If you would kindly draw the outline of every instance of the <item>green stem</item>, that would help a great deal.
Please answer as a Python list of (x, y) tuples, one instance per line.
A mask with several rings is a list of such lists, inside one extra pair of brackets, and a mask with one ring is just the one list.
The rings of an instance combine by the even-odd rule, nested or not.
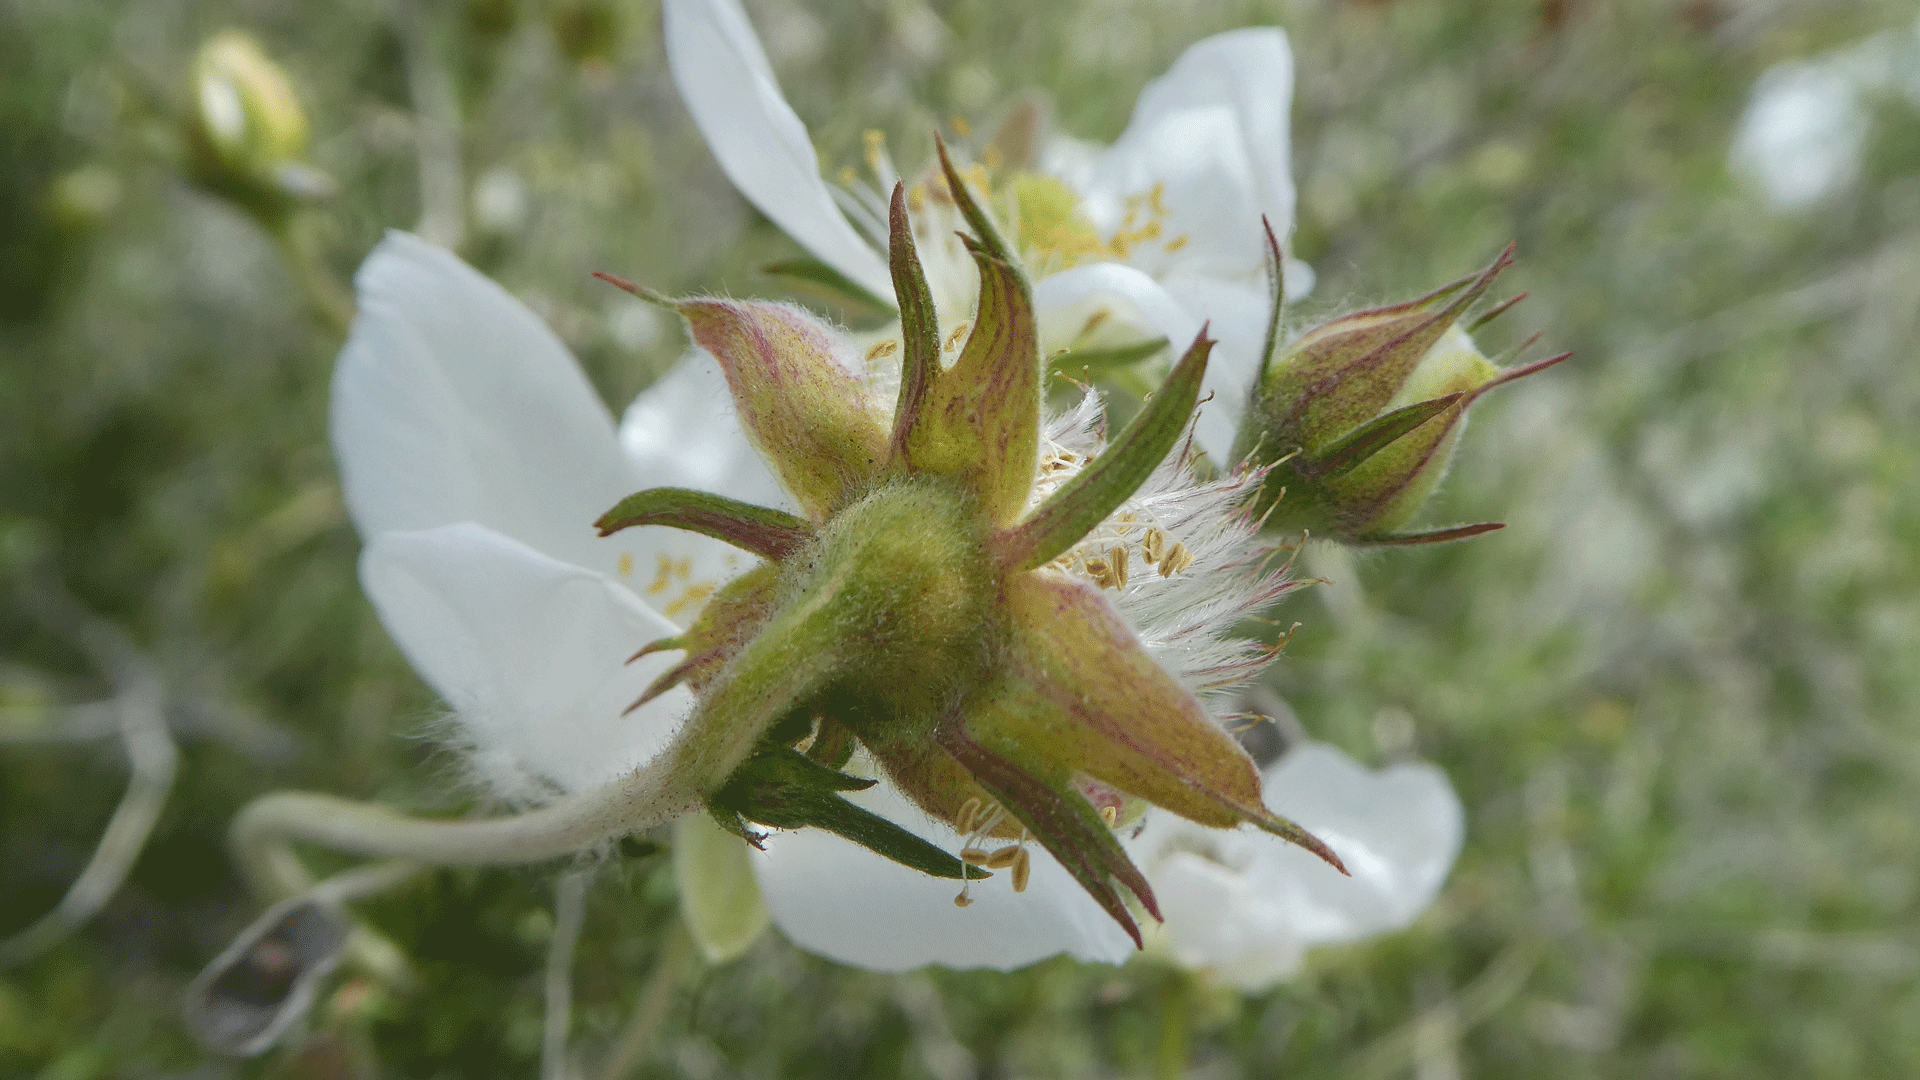
[(1163, 985), (1159, 1036), (1154, 1073), (1156, 1080), (1177, 1080), (1186, 1073), (1190, 1055), (1190, 1021), (1189, 980), (1184, 972), (1173, 972)]
[(696, 959), (693, 939), (683, 925), (676, 921), (666, 931), (661, 953), (641, 993), (631, 1018), (607, 1056), (598, 1074), (598, 1080), (622, 1080), (632, 1072), (648, 1049), (655, 1045), (676, 992), (689, 975), (696, 975), (702, 970)]

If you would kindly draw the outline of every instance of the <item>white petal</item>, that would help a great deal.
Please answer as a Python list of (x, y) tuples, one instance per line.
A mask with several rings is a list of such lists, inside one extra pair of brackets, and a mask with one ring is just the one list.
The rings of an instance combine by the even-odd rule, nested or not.
[[(1276, 28), (1245, 28), (1207, 38), (1191, 46), (1166, 74), (1143, 89), (1128, 127), (1086, 179), (1088, 213), (1109, 235), (1124, 225), (1129, 199), (1147, 197), (1160, 184), (1166, 212), (1159, 237), (1140, 243), (1128, 260), (1156, 275), (1177, 265), (1218, 276), (1257, 278), (1264, 263), (1263, 213), (1284, 242), (1293, 225), (1295, 193), (1289, 166), (1292, 59), (1286, 35)], [(1169, 249), (1169, 242), (1185, 237), (1184, 244)]]
[(630, 715), (621, 713), (680, 653), (654, 654), (629, 665), (624, 661), (641, 645), (675, 633), (677, 628), (609, 577), (555, 560), (518, 541), (475, 524), (464, 523), (416, 532), (388, 532), (372, 537), (361, 557), (361, 581), (383, 622), (415, 668), (453, 709), (476, 776), (506, 797), (532, 799), (553, 790), (580, 791), (604, 783), (647, 763), (667, 742), (692, 705), (684, 689), (672, 690)]
[(359, 311), (334, 373), (330, 429), (348, 506), (364, 537), (472, 520), (565, 561), (594, 566), (611, 558), (591, 523), (616, 501), (639, 486), (619, 451), (610, 415), (562, 344), (519, 301), (450, 254), (406, 233), (390, 232), (364, 263), (356, 278)]
[[(1192, 343), (1204, 320), (1160, 283), (1138, 268), (1115, 263), (1096, 263), (1058, 272), (1035, 283), (1034, 294), (1043, 344), (1049, 347), (1085, 324), (1088, 305), (1111, 307), (1118, 318), (1166, 337), (1176, 357)], [(1195, 433), (1200, 446), (1218, 462), (1228, 461), (1253, 373), (1245, 357), (1256, 356), (1265, 331), (1263, 321), (1251, 347), (1241, 345), (1247, 336), (1239, 327), (1240, 311), (1232, 305), (1239, 292), (1225, 291), (1211, 302), (1236, 321), (1230, 335), (1236, 340), (1224, 352), (1217, 348), (1210, 360), (1200, 396), (1213, 398), (1200, 407)], [(1209, 328), (1210, 335), (1227, 347), (1224, 329)]]
[(1268, 804), (1323, 839), (1342, 857), (1353, 877), (1344, 877), (1304, 850), (1248, 829), (1230, 832), (1206, 830), (1164, 814), (1156, 814), (1128, 848), (1146, 868), (1167, 917), (1162, 942), (1184, 966), (1211, 968), (1237, 986), (1254, 990), (1290, 973), (1309, 945), (1350, 941), (1407, 925), (1432, 901), (1459, 851), (1463, 827), (1461, 806), (1441, 771), (1427, 764), (1402, 764), (1375, 773), (1330, 746), (1310, 744), (1297, 748), (1268, 769), (1263, 779)]
[(1730, 153), (1736, 163), (1755, 175), (1774, 204), (1791, 209), (1810, 205), (1848, 181), (1858, 169), (1869, 127), (1867, 110), (1862, 106), (1860, 82), (1849, 68), (1828, 58), (1823, 61), (1791, 62), (1768, 69), (1758, 81)]
[(664, 27), (669, 65), (683, 100), (722, 169), (742, 195), (808, 251), (883, 300), (894, 295), (886, 263), (842, 216), (819, 172), (818, 158), (803, 124), (784, 99), (765, 54), (737, 0), (665, 0)]
[[(971, 886), (972, 906), (962, 909), (954, 904), (961, 882), (935, 878), (901, 866), (824, 830), (810, 829), (772, 834), (754, 864), (775, 923), (796, 945), (840, 963), (892, 973), (934, 964), (957, 968), (1016, 969), (1062, 952), (1090, 962), (1120, 963), (1135, 952), (1131, 940), (1044, 850), (1033, 844), (1032, 876), (1025, 893), (1012, 892), (1007, 871)], [(887, 781), (852, 797), (853, 801), (956, 853), (962, 844), (949, 827), (931, 820)]]
[(793, 511), (793, 503), (749, 441), (739, 421), (725, 378), (712, 356), (702, 349), (690, 349), (676, 365), (632, 401), (619, 424), (619, 442), (636, 470), (652, 486), (676, 486), (711, 492), (750, 503)]

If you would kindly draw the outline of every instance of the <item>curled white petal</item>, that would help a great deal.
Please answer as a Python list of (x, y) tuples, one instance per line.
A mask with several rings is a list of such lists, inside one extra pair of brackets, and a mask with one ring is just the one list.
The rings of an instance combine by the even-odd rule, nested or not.
[(630, 714), (621, 713), (679, 654), (657, 654), (628, 665), (625, 660), (641, 644), (677, 633), (677, 627), (607, 576), (553, 559), (515, 539), (469, 522), (414, 532), (388, 532), (371, 538), (360, 560), (363, 586), (396, 642), (418, 672), (454, 710), (459, 741), (470, 748), (469, 765), (476, 778), (501, 795), (526, 800), (599, 786), (648, 763), (665, 745), (692, 704), (684, 689), (672, 690)]
[(419, 530), (460, 521), (475, 521), (565, 561), (591, 565), (606, 558), (591, 522), (638, 485), (617, 446), (611, 417), (565, 348), (535, 316), (504, 290), (446, 252), (406, 233), (390, 232), (357, 273), (358, 314), (333, 376), (331, 432), (349, 512), (365, 537), (391, 530)]
[[(821, 829), (773, 833), (755, 859), (756, 873), (776, 925), (798, 946), (838, 962), (879, 971), (903, 971), (934, 964), (957, 968), (1015, 969), (1063, 952), (1084, 960), (1119, 964), (1134, 952), (1132, 941), (1048, 853), (1032, 844), (1032, 874), (1027, 890), (1015, 894), (1004, 871), (971, 886), (972, 905), (963, 909), (953, 904), (961, 882), (935, 878), (900, 865)], [(961, 840), (949, 827), (931, 820), (887, 781), (850, 797), (854, 802), (956, 853)]]
[(665, 0), (664, 29), (668, 59), (677, 88), (710, 149), (735, 187), (789, 236), (827, 264), (883, 300), (892, 296), (891, 280), (884, 261), (841, 214), (819, 172), (818, 159), (803, 123), (784, 99), (765, 54), (737, 0)]
[(1428, 764), (1401, 764), (1374, 772), (1324, 743), (1297, 747), (1265, 772), (1263, 784), (1269, 806), (1320, 837), (1339, 854), (1353, 875), (1345, 878), (1306, 851), (1249, 829), (1229, 832), (1202, 829), (1166, 814), (1155, 814), (1129, 848), (1147, 872), (1167, 917), (1160, 941), (1183, 966), (1211, 969), (1238, 988), (1256, 990), (1292, 973), (1308, 946), (1350, 941), (1408, 925), (1433, 900), (1458, 853), (1463, 833), (1462, 807), (1443, 773)]
[[(1188, 347), (1200, 330), (1204, 320), (1159, 282), (1141, 269), (1117, 263), (1099, 263), (1069, 269), (1040, 280), (1033, 289), (1044, 338), (1049, 318), (1077, 325), (1085, 322), (1084, 307), (1092, 302), (1117, 306), (1121, 318), (1166, 337), (1176, 356)], [(1240, 293), (1224, 291), (1210, 303), (1234, 321), (1231, 327), (1209, 327), (1210, 335), (1222, 343), (1210, 360), (1202, 386), (1202, 399), (1212, 398), (1199, 408), (1195, 429), (1195, 440), (1217, 462), (1228, 462), (1264, 334), (1264, 320), (1257, 331), (1247, 324), (1234, 300)]]
[(1139, 244), (1128, 260), (1154, 274), (1176, 267), (1223, 277), (1257, 277), (1264, 263), (1263, 213), (1283, 242), (1291, 231), (1296, 200), (1289, 162), (1292, 58), (1286, 35), (1276, 28), (1244, 28), (1206, 38), (1190, 47), (1164, 75), (1144, 88), (1126, 131), (1086, 175), (1084, 191), (1090, 216), (1108, 236), (1128, 226), (1129, 209), (1139, 224), (1145, 200), (1158, 189), (1163, 212), (1159, 235)]

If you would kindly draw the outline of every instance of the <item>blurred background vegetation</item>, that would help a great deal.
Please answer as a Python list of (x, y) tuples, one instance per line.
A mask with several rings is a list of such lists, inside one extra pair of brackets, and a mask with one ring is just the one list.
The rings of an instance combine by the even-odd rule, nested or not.
[[(1911, 0), (1277, 0), (748, 0), (784, 86), (831, 167), (857, 162), (861, 131), (882, 128), (906, 163), (955, 115), (986, 125), (1019, 91), (1046, 91), (1063, 131), (1105, 141), (1122, 129), (1138, 89), (1198, 37), (1242, 24), (1279, 23), (1295, 43), (1298, 251), (1321, 279), (1298, 319), (1425, 291), (1518, 240), (1521, 262), (1504, 283), (1533, 297), (1494, 328), (1496, 347), (1536, 326), (1576, 360), (1483, 403), (1431, 521), (1508, 520), (1506, 532), (1450, 547), (1309, 560), (1331, 581), (1279, 612), (1304, 624), (1272, 678), (1310, 732), (1374, 763), (1417, 755), (1444, 765), (1469, 808), (1468, 845), (1439, 903), (1410, 932), (1313, 956), (1299, 979), (1246, 1000), (1149, 963), (885, 977), (834, 967), (770, 936), (725, 969), (679, 972), (666, 860), (635, 850), (594, 881), (575, 978), (574, 1046), (585, 1076), (604, 1075), (637, 1030), (629, 1075), (707, 1077), (1405, 1077), (1915, 1077), (1920, 1060), (1920, 111), (1897, 96), (1874, 97), (1860, 173), (1808, 207), (1776, 210), (1727, 161), (1754, 80), (1769, 66), (1912, 25)], [(226, 822), (253, 795), (294, 785), (446, 813), (465, 806), (451, 763), (423, 736), (438, 707), (386, 638), (360, 592), (324, 428), (341, 286), (384, 227), (416, 228), (457, 250), (542, 312), (618, 408), (677, 356), (680, 332), (586, 275), (608, 268), (665, 289), (778, 294), (755, 269), (795, 249), (733, 194), (692, 127), (666, 75), (656, 6), (643, 0), (0, 0), (0, 935), (33, 925), (80, 874), (129, 782), (129, 750), (152, 788), (174, 773), (149, 843), (98, 917), (0, 972), (0, 1075), (16, 1078), (538, 1076), (554, 870), (446, 872), (360, 908), (418, 962), (410, 989), (347, 978), (328, 987), (302, 1040), (247, 1063), (206, 1058), (178, 1023), (179, 989), (258, 912), (224, 853)], [(180, 131), (195, 48), (232, 26), (251, 32), (286, 70), (312, 121), (311, 161), (338, 189), (269, 230), (200, 183)]]

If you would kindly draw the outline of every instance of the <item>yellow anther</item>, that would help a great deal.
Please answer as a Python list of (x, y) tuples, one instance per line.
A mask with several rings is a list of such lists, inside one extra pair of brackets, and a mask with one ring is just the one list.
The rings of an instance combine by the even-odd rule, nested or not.
[(978, 163), (970, 164), (962, 173), (965, 182), (977, 189), (978, 194), (983, 198), (989, 198), (993, 195), (990, 179), (985, 167)]
[(645, 593), (650, 596), (657, 595), (665, 591), (670, 586), (673, 567), (672, 559), (664, 555), (657, 555), (657, 567), (655, 576), (646, 588)]
[(971, 833), (977, 818), (982, 808), (982, 801), (977, 797), (970, 797), (962, 806), (956, 818), (955, 823), (956, 830), (963, 835)]
[(959, 856), (963, 862), (975, 866), (983, 866), (988, 864), (990, 857), (990, 853), (978, 847), (969, 846), (962, 849)]
[(964, 321), (954, 327), (943, 343), (943, 350), (948, 351), (954, 350), (966, 336), (970, 328), (970, 323)]
[(1177, 542), (1165, 554), (1159, 566), (1161, 577), (1169, 577), (1186, 569), (1193, 562), (1194, 557), (1184, 543)]
[(676, 576), (684, 579), (690, 577), (691, 571), (691, 561), (690, 557), (682, 557), (674, 562), (673, 567), (673, 571)]
[(908, 188), (907, 192), (909, 208), (916, 213), (924, 212), (927, 195), (926, 185), (917, 183)]
[(631, 576), (634, 565), (634, 560), (632, 554), (628, 552), (622, 552), (619, 556), (617, 562), (617, 572), (622, 577)]
[(982, 150), (980, 157), (982, 164), (989, 169), (996, 170), (1002, 167), (1004, 159), (998, 147), (991, 145)]
[(1096, 556), (1085, 559), (1084, 566), (1087, 574), (1099, 588), (1104, 588), (1112, 587), (1113, 579), (1112, 571), (1104, 558)]
[(1115, 805), (1105, 805), (1100, 808), (1100, 815), (1107, 826), (1111, 829), (1117, 825), (1118, 809)]
[(894, 354), (899, 348), (898, 340), (889, 338), (876, 343), (868, 351), (866, 355), (867, 362), (871, 364)]
[(1012, 883), (1015, 893), (1021, 893), (1025, 891), (1030, 877), (1031, 869), (1031, 859), (1027, 848), (1021, 847), (1017, 851), (1012, 864)]
[(950, 121), (951, 127), (960, 138), (968, 138), (972, 133), (972, 128), (969, 122), (959, 115), (954, 115)]
[(851, 166), (843, 166), (837, 174), (839, 183), (844, 187), (851, 187), (857, 180), (857, 173)]
[(999, 870), (1013, 865), (1022, 849), (1019, 845), (1010, 845), (997, 849), (991, 853), (984, 864), (989, 869)]
[(1129, 552), (1125, 546), (1117, 545), (1109, 549), (1107, 557), (1114, 583), (1113, 587), (1117, 590), (1124, 589), (1128, 581), (1128, 574)]
[(1165, 249), (1170, 253), (1180, 251), (1190, 243), (1190, 237), (1186, 234), (1181, 234), (1168, 241), (1165, 245)]
[(972, 905), (973, 901), (966, 891), (964, 890), (953, 899), (956, 906), (963, 909)]
[(1166, 551), (1166, 544), (1168, 537), (1165, 531), (1157, 526), (1149, 528), (1141, 542), (1142, 554), (1146, 564), (1151, 565), (1158, 564)]

